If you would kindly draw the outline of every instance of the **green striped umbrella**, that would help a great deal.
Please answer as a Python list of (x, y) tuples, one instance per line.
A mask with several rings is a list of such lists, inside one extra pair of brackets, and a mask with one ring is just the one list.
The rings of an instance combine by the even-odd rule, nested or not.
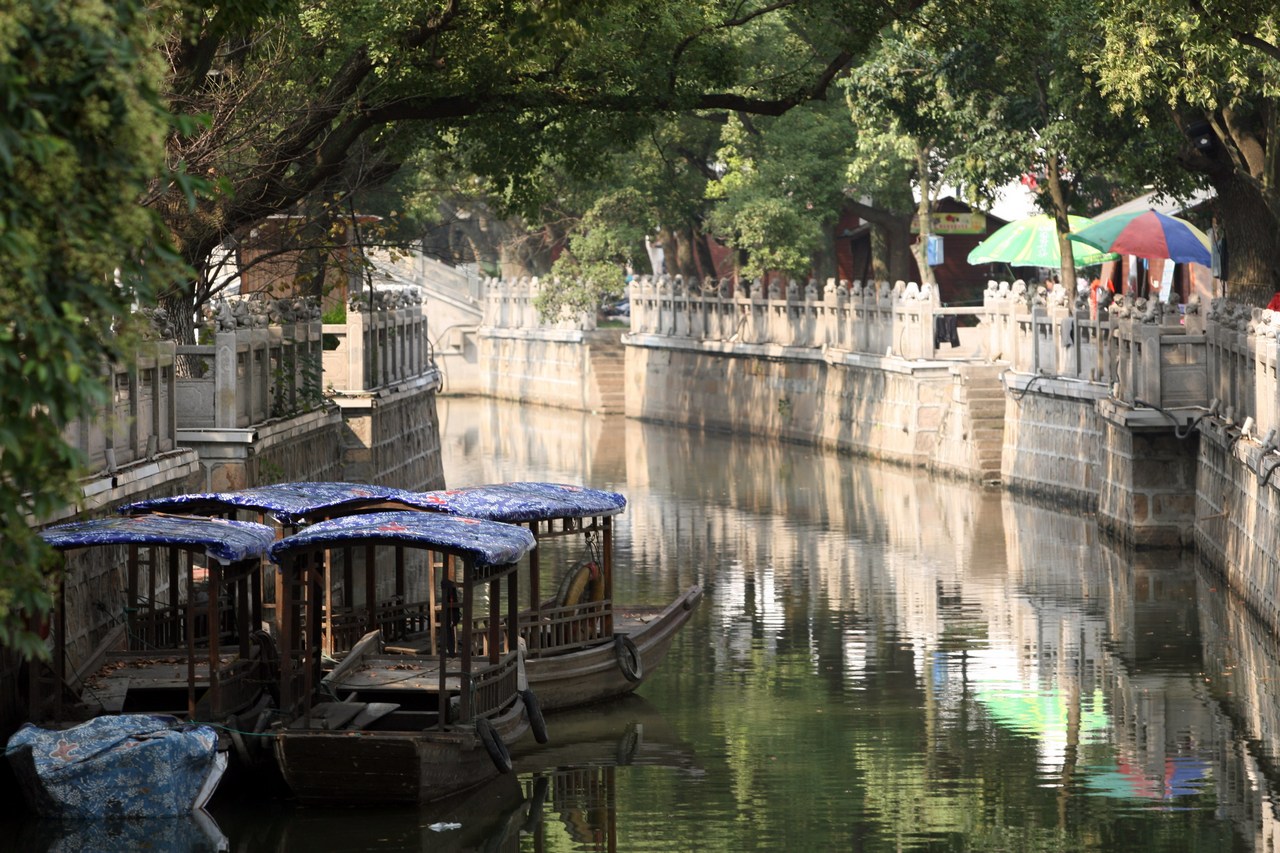
[[(1050, 215), (1041, 214), (1006, 224), (976, 246), (967, 257), (970, 264), (1007, 263), (1013, 266), (1027, 266), (1057, 268), (1062, 266), (1055, 221)], [(1073, 243), (1073, 255), (1076, 266), (1088, 266), (1119, 258), (1115, 253), (1101, 253), (1084, 243)], [(1073, 232), (1090, 225), (1092, 220), (1086, 217), (1072, 215), (1067, 218)]]

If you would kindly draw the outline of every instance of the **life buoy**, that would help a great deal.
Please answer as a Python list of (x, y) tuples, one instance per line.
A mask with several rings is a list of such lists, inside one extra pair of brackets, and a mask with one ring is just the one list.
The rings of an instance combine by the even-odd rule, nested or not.
[(632, 683), (639, 683), (643, 677), (643, 663), (638, 648), (627, 634), (615, 634), (614, 639), (615, 653), (619, 667), (624, 676)]
[(525, 706), (527, 718), (537, 744), (546, 744), (549, 740), (544, 717), (541, 710), (539, 701), (531, 689), (525, 689), (520, 694)]
[(556, 605), (562, 607), (574, 606), (585, 601), (602, 601), (604, 597), (604, 576), (597, 563), (591, 560), (583, 560), (565, 575), (560, 585), (555, 601)]
[(475, 726), (477, 734), (494, 764), (500, 773), (509, 773), (512, 769), (512, 762), (510, 754), (505, 744), (490, 721), (486, 718), (481, 717), (476, 720)]

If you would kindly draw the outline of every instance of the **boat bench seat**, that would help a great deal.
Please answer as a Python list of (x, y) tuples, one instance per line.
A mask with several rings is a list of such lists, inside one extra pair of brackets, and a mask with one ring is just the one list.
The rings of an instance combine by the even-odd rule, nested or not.
[(309, 718), (305, 716), (297, 718), (288, 726), (292, 729), (347, 730), (357, 730), (362, 729), (399, 708), (398, 704), (388, 703), (345, 701), (319, 703), (312, 707)]

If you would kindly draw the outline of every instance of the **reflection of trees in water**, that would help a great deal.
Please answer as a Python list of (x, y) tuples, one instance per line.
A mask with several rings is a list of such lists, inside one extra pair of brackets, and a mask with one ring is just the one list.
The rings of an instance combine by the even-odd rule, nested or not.
[[(837, 836), (870, 846), (964, 845), (969, 849), (1109, 849), (1133, 842), (1118, 835), (1123, 824), (1155, 848), (1230, 845), (1231, 826), (1211, 817), (1214, 798), (1235, 796), (1193, 776), (1231, 748), (1204, 702), (1199, 626), (1187, 570), (1166, 554), (1133, 554), (1099, 537), (1094, 518), (921, 473), (801, 446), (699, 433), (629, 420), (625, 422), (625, 469), (588, 484), (623, 491), (630, 504), (619, 520), (619, 556), (630, 569), (626, 588), (675, 592), (693, 581), (703, 584), (708, 599), (682, 634), (669, 666), (644, 689), (708, 758), (707, 779), (694, 808), (704, 821), (673, 821), (660, 836), (674, 848), (746, 849)], [(625, 774), (625, 815), (635, 799), (648, 814), (689, 814), (689, 805), (667, 780)], [(577, 472), (600, 475), (581, 462), (601, 457), (579, 450)], [(1191, 805), (1172, 819), (1162, 810)]]

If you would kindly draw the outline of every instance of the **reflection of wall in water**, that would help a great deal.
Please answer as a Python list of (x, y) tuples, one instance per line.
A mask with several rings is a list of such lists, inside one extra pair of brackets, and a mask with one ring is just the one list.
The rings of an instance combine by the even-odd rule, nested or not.
[(1203, 639), (1204, 670), (1211, 701), (1222, 710), (1217, 725), (1224, 741), (1217, 751), (1218, 764), (1215, 770), (1219, 791), (1220, 809), (1226, 809), (1236, 830), (1258, 850), (1280, 850), (1280, 805), (1277, 801), (1280, 779), (1280, 642), (1236, 597), (1229, 594), (1219, 578), (1204, 570), (1199, 573), (1196, 598)]
[(585, 412), (529, 405), (517, 406), (480, 398), (442, 398), (438, 400), (445, 482), (449, 488), (487, 483), (534, 479), (554, 480), (606, 489), (614, 488), (623, 476), (622, 453), (624, 422), (620, 416), (598, 416)]

